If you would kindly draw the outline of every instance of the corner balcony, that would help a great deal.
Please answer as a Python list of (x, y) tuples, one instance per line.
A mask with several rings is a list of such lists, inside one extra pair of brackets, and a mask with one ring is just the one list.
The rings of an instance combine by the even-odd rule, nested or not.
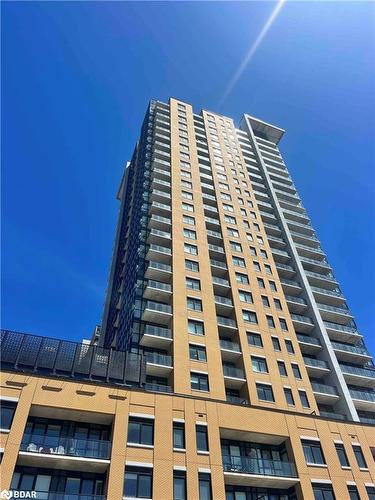
[[(353, 400), (355, 406), (358, 410), (371, 411), (375, 411), (375, 391), (351, 389), (349, 389), (350, 394)], [(374, 417), (375, 419), (375, 414)]]
[(346, 326), (336, 323), (325, 321), (323, 321), (324, 325), (331, 340), (347, 342), (357, 342), (362, 337), (355, 326)]
[(323, 377), (330, 372), (330, 369), (328, 364), (326, 361), (309, 357), (305, 356), (303, 356), (303, 358), (308, 374), (313, 377)]
[(170, 248), (163, 246), (154, 244), (150, 244), (146, 254), (146, 260), (153, 261), (157, 261), (165, 264), (169, 264), (171, 259), (172, 251)]
[(223, 365), (224, 383), (226, 388), (236, 389), (240, 389), (246, 381), (245, 375), (242, 369), (231, 366)]
[(297, 333), (297, 339), (300, 345), (300, 346), (302, 353), (313, 354), (320, 351), (322, 347), (319, 339), (317, 338)]
[(307, 333), (310, 331), (314, 328), (314, 324), (311, 318), (306, 316), (301, 315), (292, 313), (291, 316), (295, 330), (299, 333)]
[(294, 463), (275, 460), (269, 460), (245, 457), (239, 456), (223, 455), (223, 462), (224, 478), (225, 484), (229, 484), (247, 486), (252, 486), (287, 489), (291, 487), (299, 482), (299, 481)]
[(24, 434), (20, 448), (17, 464), (20, 465), (34, 467), (47, 467), (52, 469), (73, 470), (77, 470), (89, 472), (105, 472), (110, 464), (111, 446), (111, 442), (102, 440), (78, 439), (67, 437), (58, 437), (46, 435)]
[(340, 363), (340, 367), (346, 381), (350, 384), (356, 385), (360, 385), (364, 387), (370, 387), (375, 388), (375, 369), (369, 369), (355, 366), (351, 366), (345, 365)]
[(157, 301), (169, 301), (172, 294), (172, 286), (169, 284), (153, 280), (148, 280), (144, 289), (143, 296), (144, 298)]
[(335, 402), (339, 399), (339, 395), (336, 387), (328, 385), (321, 383), (311, 382), (312, 389), (315, 396), (316, 402), (323, 404), (331, 404)]
[(150, 229), (156, 229), (161, 230), (170, 231), (171, 227), (171, 220), (169, 217), (165, 217), (158, 215), (154, 214), (153, 213), (149, 219), (148, 224), (148, 225)]
[(335, 352), (337, 359), (342, 361), (355, 362), (361, 362), (365, 363), (371, 360), (372, 358), (370, 354), (364, 346), (359, 346), (353, 345), (332, 341), (331, 340), (331, 344)]
[(172, 363), (172, 357), (168, 355), (163, 354), (146, 352), (145, 354), (146, 362), (146, 374), (151, 376), (164, 377), (168, 377), (173, 368)]
[(170, 329), (152, 325), (146, 325), (141, 337), (140, 342), (141, 346), (153, 348), (158, 349), (164, 349), (169, 348), (172, 341), (172, 333)]
[(220, 347), (222, 359), (224, 361), (234, 361), (240, 357), (241, 357), (241, 350), (239, 344), (225, 339), (220, 339)]
[(151, 280), (157, 280), (155, 281), (164, 280), (170, 280), (172, 273), (172, 268), (170, 265), (157, 262), (158, 261), (150, 261), (147, 268), (145, 272), (145, 277)]
[(161, 324), (168, 324), (172, 316), (172, 307), (169, 305), (147, 300), (143, 312), (142, 316), (142, 320), (147, 322)]

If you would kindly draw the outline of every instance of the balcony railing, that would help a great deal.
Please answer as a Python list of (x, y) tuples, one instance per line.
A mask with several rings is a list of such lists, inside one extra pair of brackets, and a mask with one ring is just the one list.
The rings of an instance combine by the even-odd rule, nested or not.
[(349, 310), (345, 308), (337, 308), (339, 307), (330, 306), (325, 304), (317, 303), (317, 306), (319, 310), (337, 313), (337, 314), (341, 314), (349, 316), (352, 316)]
[(226, 297), (219, 296), (215, 295), (215, 303), (231, 307), (233, 306), (233, 304), (232, 300)]
[(237, 456), (223, 455), (223, 467), (225, 472), (231, 472), (249, 474), (269, 476), (294, 478), (297, 477), (295, 466), (293, 463), (276, 460), (269, 460)]
[(325, 288), (313, 287), (312, 286), (310, 287), (313, 292), (315, 292), (331, 296), (338, 297), (343, 297), (343, 295), (341, 292), (337, 291), (324, 289)]
[(299, 297), (287, 295), (285, 295), (286, 300), (290, 302), (298, 303), (300, 304), (307, 305), (307, 301), (306, 303), (305, 299)]
[(301, 315), (297, 314), (291, 314), (291, 316), (292, 320), (298, 322), (302, 323), (306, 323), (310, 325), (314, 325), (312, 319), (306, 316)]
[(102, 440), (82, 439), (76, 439), (72, 437), (58, 437), (46, 435), (28, 434), (24, 434), (20, 448), (20, 451), (34, 453), (69, 456), (96, 459), (109, 459), (111, 451), (111, 442)]
[(229, 350), (237, 352), (241, 352), (239, 344), (236, 343), (228, 340), (222, 339), (220, 339), (220, 348), (222, 349)]
[(371, 391), (363, 391), (350, 389), (349, 391), (352, 398), (355, 399), (365, 401), (374, 402), (375, 404), (375, 391), (369, 392)]
[(151, 301), (146, 301), (145, 309), (168, 314), (172, 314), (172, 307), (169, 305), (157, 302)]
[(360, 335), (356, 327), (346, 326), (340, 324), (324, 321), (324, 324), (328, 330), (334, 330), (344, 332), (351, 334), (353, 334)]
[(317, 346), (321, 346), (320, 340), (317, 338), (306, 335), (301, 334), (297, 333), (297, 340), (302, 343), (312, 344)]
[(170, 367), (172, 366), (172, 356), (156, 353), (145, 352), (146, 362), (149, 363), (156, 364), (158, 365)]
[(171, 393), (173, 392), (172, 387), (171, 387), (167, 385), (152, 383), (146, 383), (145, 386), (146, 391), (160, 392), (167, 393)]
[(224, 286), (228, 287), (230, 286), (229, 281), (223, 278), (218, 277), (214, 276), (212, 278), (212, 283), (215, 284)]
[(223, 326), (232, 328), (236, 328), (237, 327), (236, 322), (235, 320), (228, 318), (220, 316), (217, 316), (217, 323), (219, 326)]
[(336, 396), (338, 396), (338, 392), (336, 387), (320, 383), (312, 382), (311, 385), (314, 392), (324, 394)]
[(303, 358), (306, 365), (307, 366), (318, 368), (327, 369), (329, 369), (329, 366), (327, 362), (326, 361), (308, 357), (304, 356)]
[(227, 266), (224, 262), (213, 259), (210, 259), (211, 266), (218, 267), (227, 270)]
[(44, 337), (5, 330), (1, 330), (1, 340), (0, 357), (2, 369), (20, 372), (25, 372), (63, 377), (84, 380), (93, 380), (122, 385), (130, 384), (142, 385), (145, 378), (145, 360), (141, 354), (131, 353), (113, 349), (106, 349), (98, 346), (67, 341), (54, 338)]
[(229, 377), (233, 378), (244, 379), (245, 377), (244, 372), (242, 369), (230, 366), (223, 365), (223, 372), (225, 377)]
[(375, 369), (373, 370), (359, 367), (351, 366), (340, 364), (341, 371), (345, 374), (350, 374), (363, 377), (370, 378), (375, 378)]
[(170, 329), (156, 326), (152, 325), (146, 325), (143, 334), (151, 335), (168, 339), (172, 339), (172, 333)]
[(337, 342), (331, 341), (332, 346), (334, 350), (338, 350), (348, 352), (355, 354), (363, 355), (367, 356), (371, 356), (365, 347), (359, 346), (350, 345)]

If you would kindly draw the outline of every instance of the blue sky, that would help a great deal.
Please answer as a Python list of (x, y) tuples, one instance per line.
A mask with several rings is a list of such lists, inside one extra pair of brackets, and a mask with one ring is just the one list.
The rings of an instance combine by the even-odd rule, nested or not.
[(129, 159), (150, 97), (166, 101), (171, 95), (192, 103), (197, 113), (202, 107), (239, 119), (244, 111), (287, 129), (280, 147), (305, 205), (368, 345), (375, 353), (375, 277), (374, 254), (375, 227), (374, 118), (374, 4), (362, 2), (287, 2), (230, 94), (221, 104), (227, 86), (276, 5), (269, 2), (165, 3), (67, 2), (2, 2), (2, 14), (2, 326), (11, 329), (74, 339), (88, 337), (101, 317), (118, 208), (115, 196), (125, 161)]

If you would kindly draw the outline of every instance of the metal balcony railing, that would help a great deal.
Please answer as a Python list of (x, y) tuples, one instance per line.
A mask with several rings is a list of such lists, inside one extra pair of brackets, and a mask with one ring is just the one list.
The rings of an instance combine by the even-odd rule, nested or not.
[(76, 439), (72, 437), (58, 437), (46, 434), (45, 435), (31, 434), (24, 434), (20, 448), (20, 451), (45, 454), (70, 456), (86, 458), (101, 459), (109, 459), (111, 451), (111, 442), (102, 440), (82, 439)]
[(223, 467), (225, 472), (230, 472), (278, 477), (285, 477), (296, 478), (297, 476), (295, 465), (293, 463), (276, 460), (269, 460), (253, 458), (239, 456), (223, 455)]

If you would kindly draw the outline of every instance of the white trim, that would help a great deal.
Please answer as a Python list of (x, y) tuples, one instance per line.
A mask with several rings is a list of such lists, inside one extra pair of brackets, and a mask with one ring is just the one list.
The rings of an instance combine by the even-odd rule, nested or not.
[(4, 429), (0, 428), (0, 433), (6, 433), (6, 434), (10, 433), (10, 429)]
[(173, 452), (177, 452), (184, 453), (186, 452), (186, 448), (173, 448)]
[[(208, 372), (206, 371), (202, 371), (194, 369), (191, 369), (190, 372), (190, 374), (195, 373), (203, 374), (208, 375)], [(194, 390), (196, 389), (191, 389)]]
[(346, 483), (347, 485), (356, 486), (356, 482), (354, 481), (346, 481)]
[(367, 467), (360, 467), (359, 470), (362, 471), (369, 471), (369, 468)]
[(351, 442), (352, 447), (353, 446), (357, 446), (361, 447), (361, 444), (358, 442), (353, 442), (355, 441)]
[(265, 359), (267, 359), (267, 357), (263, 355), (257, 354), (252, 355), (252, 354), (249, 356), (253, 357)]
[(283, 385), (284, 390), (286, 388), (291, 390), (293, 388), (291, 386), (287, 385)]
[(365, 483), (367, 482), (364, 483), (365, 487), (375, 487), (375, 483)]
[(306, 462), (307, 467), (308, 466), (322, 468), (326, 468), (328, 467), (327, 464), (322, 464), (314, 463)]
[(351, 470), (351, 466), (342, 466), (340, 467), (344, 470)]
[(37, 453), (33, 452), (19, 451), (19, 455), (26, 456), (31, 456), (44, 458), (59, 459), (63, 459), (76, 461), (81, 462), (92, 462), (105, 464), (109, 464), (111, 460), (107, 459), (100, 459), (81, 457), (77, 457), (68, 455), (54, 454)]
[(173, 418), (173, 422), (184, 423), (185, 423), (185, 419), (179, 418)]
[(206, 455), (206, 456), (210, 454), (210, 452), (208, 451), (201, 450), (197, 450), (197, 454), (200, 455)]
[(316, 441), (320, 442), (320, 439), (316, 437), (312, 436), (310, 436), (300, 435), (300, 439), (307, 440)]
[(201, 473), (206, 473), (211, 474), (211, 469), (205, 468), (198, 468), (198, 472)]
[(130, 466), (140, 467), (149, 468), (153, 468), (153, 463), (139, 462), (126, 460), (125, 465)]
[(4, 448), (1, 447), (0, 449), (0, 453), (4, 453), (5, 449), (4, 451)]
[(19, 397), (15, 397), (7, 396), (0, 395), (0, 401), (19, 402), (17, 401), (19, 401)]
[(127, 442), (127, 446), (130, 447), (144, 448), (149, 449), (154, 449), (154, 445), (143, 444), (139, 443), (135, 443)]
[(182, 471), (187, 471), (187, 467), (186, 466), (174, 465), (173, 468), (173, 470)]
[(208, 423), (205, 421), (196, 421), (196, 423), (195, 421), (196, 425), (199, 425), (208, 426)]
[[(206, 347), (206, 344), (193, 341), (190, 341), (189, 339), (189, 345), (194, 345)], [(190, 360), (193, 361), (199, 361), (197, 360)]]
[(129, 412), (129, 417), (143, 418), (150, 419), (155, 419), (155, 416), (151, 414), (146, 414), (133, 412)]
[(336, 444), (344, 444), (342, 440), (334, 440), (332, 441)]
[(311, 479), (311, 483), (315, 483), (328, 484), (332, 484), (332, 481), (328, 479)]
[(269, 382), (259, 380), (255, 380), (256, 385), (257, 383), (270, 386), (273, 386), (273, 384)]

